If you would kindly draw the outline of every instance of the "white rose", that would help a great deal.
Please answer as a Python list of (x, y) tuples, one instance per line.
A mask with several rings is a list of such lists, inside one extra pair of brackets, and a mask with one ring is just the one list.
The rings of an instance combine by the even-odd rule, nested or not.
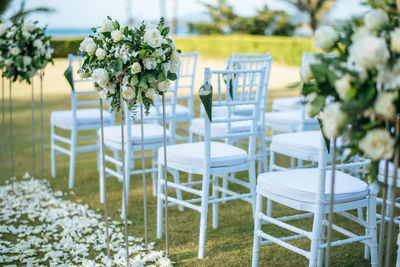
[(0, 23), (0, 36), (2, 36), (6, 33), (8, 28), (6, 24), (2, 23)]
[(396, 112), (396, 108), (394, 104), (393, 103), (397, 98), (398, 97), (397, 92), (382, 92), (380, 93), (379, 93), (377, 98), (374, 104), (374, 109), (376, 113), (390, 118), (395, 116)]
[(391, 41), (391, 50), (397, 53), (400, 53), (400, 28), (396, 28), (395, 30), (390, 33)]
[(164, 80), (163, 82), (159, 82), (157, 87), (159, 91), (165, 92), (165, 91), (169, 88), (170, 84), (169, 80)]
[(307, 101), (305, 106), (305, 110), (306, 114), (310, 117), (313, 117), (314, 115), (313, 113), (312, 115), (313, 104), (312, 106), (313, 101), (317, 98), (318, 94), (315, 92), (311, 92), (311, 93), (307, 95), (306, 99)]
[(301, 62), (300, 71), (301, 80), (305, 83), (308, 83), (314, 78), (313, 73), (311, 67), (312, 64), (316, 64), (319, 62), (311, 55), (307, 57)]
[(373, 31), (381, 29), (384, 26), (389, 23), (389, 19), (386, 13), (383, 11), (379, 9), (375, 9), (370, 11), (364, 15), (364, 20), (365, 26), (369, 29)]
[(105, 90), (111, 94), (115, 94), (116, 92), (116, 84), (114, 83), (108, 83), (105, 88)]
[(363, 26), (363, 27), (358, 28), (353, 34), (351, 37), (351, 39), (353, 42), (360, 38), (361, 38), (368, 35), (374, 35), (367, 27)]
[(97, 47), (93, 39), (89, 37), (82, 41), (80, 45), (79, 50), (83, 52), (87, 52), (90, 55), (94, 54), (97, 48)]
[(153, 102), (156, 94), (156, 91), (152, 88), (147, 88), (145, 91), (145, 97), (153, 100)]
[(140, 73), (141, 71), (141, 66), (139, 62), (136, 62), (132, 64), (131, 69), (132, 74)]
[(314, 36), (314, 46), (315, 48), (324, 50), (325, 52), (329, 52), (335, 45), (339, 39), (339, 34), (335, 31), (333, 27), (329, 26), (323, 26), (319, 28), (318, 28)]
[(360, 142), (359, 147), (365, 154), (368, 157), (375, 161), (384, 159), (388, 160), (392, 158), (394, 150), (395, 141), (387, 131), (383, 129), (374, 129), (370, 130)]
[(339, 136), (341, 130), (344, 126), (346, 122), (347, 117), (345, 113), (341, 110), (340, 105), (340, 104), (336, 102), (337, 103), (332, 103), (326, 106), (323, 112), (322, 117), (323, 127), (323, 131), (326, 137), (329, 138), (334, 138)]
[(334, 85), (337, 92), (342, 100), (348, 100), (348, 94), (351, 88), (351, 83), (352, 77), (350, 74), (346, 73), (346, 74), (341, 77), (341, 78), (336, 80)]
[(19, 47), (13, 47), (13, 49), (12, 47), (10, 51), (11, 53), (11, 54), (15, 56), (19, 55), (21, 51)]
[(122, 35), (121, 31), (117, 30), (115, 30), (111, 32), (111, 37), (114, 42), (118, 42), (122, 40), (123, 38), (123, 33)]
[(30, 32), (27, 31), (23, 31), (22, 33), (23, 37), (27, 39), (31, 36)]
[(129, 100), (133, 100), (135, 98), (136, 94), (133, 87), (132, 87), (128, 85), (127, 86), (123, 86), (122, 94), (125, 99), (129, 101)]
[(354, 59), (356, 63), (363, 67), (368, 68), (373, 68), (380, 64), (386, 62), (390, 55), (387, 49), (386, 44), (384, 39), (369, 35), (356, 40), (350, 47), (350, 54)]
[(170, 66), (170, 70), (168, 70), (172, 73), (176, 74), (178, 71), (179, 65), (175, 63), (173, 63), (171, 62)]
[(180, 60), (180, 54), (176, 51), (174, 51), (171, 55), (171, 63), (175, 64), (179, 64)]
[(33, 46), (39, 49), (41, 49), (43, 46), (43, 44), (41, 40), (36, 40), (33, 42)]
[(106, 90), (103, 90), (99, 91), (99, 94), (100, 98), (104, 100), (108, 98), (108, 92)]
[(106, 55), (106, 51), (105, 50), (101, 48), (97, 48), (96, 53), (95, 51), (96, 56), (99, 60), (103, 60), (104, 59)]
[(11, 59), (7, 59), (4, 61), (6, 66), (11, 66), (13, 62)]
[(86, 51), (88, 54), (89, 55), (93, 55), (95, 52), (97, 48), (97, 45), (93, 42), (91, 42), (87, 44), (86, 47)]
[(148, 70), (155, 69), (157, 64), (155, 59), (153, 58), (144, 58), (143, 60), (144, 68)]
[(163, 63), (163, 68), (166, 74), (171, 68), (171, 63), (169, 62), (165, 62), (167, 63)]
[(54, 49), (52, 48), (48, 48), (45, 53), (45, 57), (48, 59), (50, 59), (51, 58), (54, 51)]
[(97, 82), (102, 88), (105, 88), (106, 87), (109, 80), (109, 76), (108, 72), (104, 69), (100, 68), (96, 69), (95, 69), (92, 74), (92, 77), (96, 83)]
[(104, 20), (103, 21), (102, 26), (99, 28), (97, 32), (112, 32), (114, 30), (114, 26), (112, 21), (108, 19)]
[(26, 67), (28, 65), (32, 62), (32, 58), (28, 56), (23, 56), (23, 63)]
[(162, 41), (162, 37), (158, 29), (154, 27), (151, 27), (147, 29), (144, 35), (144, 41), (149, 45), (154, 48), (161, 46)]
[(34, 24), (28, 23), (23, 25), (22, 26), (22, 31), (30, 32), (34, 30), (36, 27)]

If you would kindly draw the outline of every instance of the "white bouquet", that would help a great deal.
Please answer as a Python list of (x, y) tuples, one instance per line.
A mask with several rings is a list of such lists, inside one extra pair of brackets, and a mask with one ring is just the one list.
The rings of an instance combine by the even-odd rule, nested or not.
[(93, 28), (94, 35), (87, 37), (80, 45), (80, 53), (85, 56), (85, 60), (78, 72), (83, 78), (93, 78), (96, 89), (102, 99), (111, 99), (111, 107), (115, 110), (119, 110), (121, 106), (120, 99), (121, 93), (123, 98), (128, 104), (130, 109), (137, 104), (143, 103), (147, 114), (150, 107), (154, 102), (155, 94), (162, 94), (170, 87), (170, 81), (176, 80), (178, 70), (180, 50), (177, 50), (174, 40), (170, 37), (169, 33), (170, 29), (164, 25), (164, 19), (162, 18), (157, 26), (145, 23), (133, 28), (127, 26), (121, 27), (117, 20), (112, 20), (109, 16), (103, 23), (101, 27)]
[(0, 24), (0, 67), (3, 71), (3, 76), (7, 77), (15, 82), (17, 79), (30, 83), (30, 79), (41, 69), (45, 68), (48, 63), (53, 63), (52, 58), (53, 50), (50, 45), (50, 36), (45, 35), (45, 28), (38, 27), (37, 22), (30, 23), (26, 23), (22, 20), (21, 22), (15, 23), (9, 28), (6, 24)]

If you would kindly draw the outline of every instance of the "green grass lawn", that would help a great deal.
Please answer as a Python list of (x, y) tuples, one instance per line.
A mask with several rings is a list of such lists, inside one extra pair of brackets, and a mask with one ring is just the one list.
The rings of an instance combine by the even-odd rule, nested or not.
[[(169, 234), (170, 256), (177, 266), (250, 266), (252, 253), (253, 225), (251, 206), (247, 203), (239, 200), (220, 205), (219, 229), (213, 229), (211, 222), (211, 213), (208, 219), (206, 250), (206, 257), (202, 260), (197, 260), (199, 223), (200, 217), (197, 212), (187, 209), (180, 213), (176, 207), (169, 209)], [(31, 171), (31, 121), (29, 88), (26, 88), (28, 96), (13, 100), (14, 108), (14, 146), (15, 174), (18, 180), (27, 171)], [(76, 169), (74, 195), (67, 196), (70, 200), (86, 204), (103, 214), (103, 206), (99, 201), (99, 178), (96, 162), (96, 154), (78, 154)], [(57, 177), (53, 179), (50, 175), (50, 129), (49, 120), (51, 111), (70, 108), (69, 95), (59, 96), (46, 95), (44, 108), (45, 114), (45, 176), (51, 183), (54, 190), (68, 191), (68, 168), (69, 158), (65, 156), (58, 157), (57, 164)], [(138, 175), (131, 178), (128, 218), (134, 223), (128, 227), (129, 233), (135, 236), (143, 236), (143, 200), (142, 177)], [(305, 257), (296, 254), (276, 245), (261, 247), (260, 258), (260, 266), (307, 266), (308, 262)], [(362, 244), (358, 243), (333, 248), (332, 255), (332, 266), (368, 266), (369, 262), (363, 259), (364, 248)], [(110, 216), (114, 219), (119, 219), (121, 205), (122, 185), (114, 178), (109, 178), (107, 182), (107, 196)], [(150, 241), (156, 241), (156, 198), (152, 196), (151, 178), (148, 174), (147, 181), (149, 236)], [(363, 234), (362, 229), (353, 223), (348, 222), (336, 217), (334, 221), (340, 225), (345, 225), (356, 233)], [(274, 205), (274, 216), (294, 214), (294, 210), (278, 205)], [(292, 91), (277, 90), (270, 93), (271, 98), (296, 94)], [(37, 166), (39, 166), (40, 146), (39, 123), (36, 127)], [(287, 232), (275, 227), (267, 226), (266, 228), (277, 236), (284, 236)], [(305, 219), (294, 224), (310, 230), (311, 224), (311, 219)], [(299, 240), (292, 243), (308, 249), (309, 241)], [(155, 249), (164, 249), (164, 240), (157, 240)], [(393, 258), (395, 256), (397, 229), (393, 236)], [(36, 103), (36, 121), (39, 122), (39, 103)], [(7, 117), (5, 128), (9, 129), (9, 122)], [(9, 158), (9, 148), (7, 144), (7, 161)], [(196, 108), (200, 107), (196, 96)], [(242, 178), (247, 174), (243, 173)]]

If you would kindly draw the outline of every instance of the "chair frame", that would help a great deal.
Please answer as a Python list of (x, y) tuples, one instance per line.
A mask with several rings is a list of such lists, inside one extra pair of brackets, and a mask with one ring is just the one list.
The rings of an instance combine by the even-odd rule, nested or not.
[[(77, 110), (83, 106), (87, 106), (100, 105), (100, 101), (96, 90), (86, 90), (78, 91), (77, 89), (73, 90), (71, 87), (71, 99), (72, 121), (72, 128), (60, 125), (55, 125), (51, 121), (51, 172), (53, 179), (56, 175), (56, 157), (62, 154), (70, 156), (69, 173), (69, 187), (71, 190), (74, 186), (76, 155), (76, 154), (81, 153), (96, 152), (99, 148), (98, 144), (78, 146), (78, 141), (85, 140), (90, 140), (97, 141), (97, 136), (94, 135), (78, 137), (78, 131), (97, 130), (100, 126), (100, 112), (99, 115), (98, 122), (89, 124), (78, 124), (77, 115)], [(78, 61), (78, 65), (81, 66), (84, 59), (83, 57), (70, 54), (68, 55), (69, 67), (73, 70), (74, 61)], [(56, 133), (56, 128), (71, 131), (70, 139)], [(78, 97), (84, 95), (96, 95), (98, 100), (88, 100), (84, 101), (78, 100)], [(91, 79), (73, 78), (73, 83), (90, 82), (94, 82)], [(105, 122), (105, 126), (114, 125), (115, 118), (112, 115), (110, 121)], [(69, 149), (61, 146), (57, 143), (60, 143), (69, 146)], [(75, 72), (72, 71), (74, 77)]]
[[(306, 257), (309, 261), (309, 267), (322, 266), (323, 260), (323, 250), (329, 245), (322, 242), (325, 231), (325, 226), (329, 225), (326, 216), (329, 212), (330, 208), (330, 204), (324, 202), (327, 164), (327, 150), (323, 139), (321, 135), (320, 142), (320, 146), (318, 170), (319, 175), (317, 196), (314, 203), (307, 203), (291, 199), (268, 192), (257, 186), (257, 197), (253, 246), (253, 250), (252, 267), (258, 267), (260, 245), (277, 244)], [(365, 235), (358, 235), (347, 230), (337, 225), (332, 224), (332, 229), (348, 237), (349, 238), (331, 242), (330, 246), (342, 245), (355, 242), (361, 242), (370, 247), (371, 253), (371, 262), (373, 267), (376, 267), (378, 263), (377, 238), (376, 221), (376, 196), (378, 191), (376, 183), (369, 186), (369, 195), (361, 199), (334, 204), (333, 211), (354, 222), (365, 227), (367, 231)], [(262, 213), (263, 198), (267, 198), (284, 205), (307, 213), (276, 218)], [(278, 238), (266, 233), (261, 230), (261, 224), (274, 224), (297, 234), (295, 235)], [(313, 216), (313, 226), (311, 231), (307, 231), (298, 227), (292, 225), (286, 222), (293, 220), (305, 218)], [(311, 240), (311, 244), (309, 252), (285, 241), (300, 239), (307, 238)], [(347, 212), (349, 210), (359, 209), (367, 206), (367, 218), (365, 221)]]
[[(251, 203), (254, 214), (255, 202), (256, 175), (255, 170), (255, 149), (257, 130), (257, 123), (260, 115), (259, 106), (261, 102), (262, 90), (263, 83), (259, 82), (255, 99), (250, 98), (250, 93), (256, 86), (254, 83), (255, 76), (259, 75), (260, 80), (264, 81), (265, 67), (260, 70), (227, 70), (215, 71), (208, 68), (205, 69), (205, 85), (209, 87), (213, 75), (216, 75), (218, 79), (218, 92), (217, 90), (218, 101), (212, 105), (223, 107), (227, 107), (229, 111), (239, 105), (254, 105), (254, 112), (251, 116), (232, 117), (230, 111), (225, 118), (213, 118), (213, 123), (228, 123), (228, 132), (224, 134), (211, 135), (211, 123), (207, 115), (204, 115), (205, 125), (204, 148), (204, 166), (200, 169), (193, 169), (189, 166), (179, 164), (169, 161), (167, 166), (169, 170), (177, 170), (191, 174), (197, 174), (202, 175), (202, 180), (185, 183), (169, 182), (165, 181), (163, 177), (163, 160), (159, 158), (158, 165), (158, 176), (157, 213), (157, 237), (159, 240), (162, 236), (162, 228), (163, 209), (166, 197), (168, 197), (168, 206), (173, 206), (180, 205), (200, 212), (200, 228), (198, 258), (200, 259), (204, 258), (206, 236), (208, 205), (212, 203), (213, 223), (213, 228), (218, 228), (218, 203), (232, 200), (241, 199)], [(247, 154), (248, 158), (246, 163), (225, 167), (211, 167), (210, 157), (211, 153), (211, 140), (226, 140), (242, 138), (248, 138), (250, 137)], [(240, 99), (235, 97), (232, 101), (229, 96), (222, 100), (221, 83), (221, 76), (239, 74), (251, 75), (253, 81), (250, 85), (249, 94)], [(164, 195), (164, 186), (181, 190), (200, 197), (187, 200), (182, 200)], [(228, 190), (223, 187), (219, 186), (219, 178), (223, 178), (249, 189), (249, 193), (239, 193)], [(238, 121), (253, 121), (248, 132), (235, 133), (231, 133), (231, 123)], [(249, 182), (247, 182), (227, 176), (224, 174), (241, 171), (249, 171)], [(210, 183), (212, 184), (212, 196), (210, 197), (209, 193)], [(226, 197), (219, 197), (219, 192), (225, 193)], [(193, 188), (196, 185), (201, 185), (201, 190)], [(236, 95), (237, 86), (233, 91)], [(200, 206), (194, 204), (200, 202)]]

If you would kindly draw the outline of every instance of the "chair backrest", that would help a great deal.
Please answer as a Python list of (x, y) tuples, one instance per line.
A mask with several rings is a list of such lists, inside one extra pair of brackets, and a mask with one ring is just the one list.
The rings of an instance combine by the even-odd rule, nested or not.
[[(203, 112), (205, 121), (205, 157), (209, 164), (211, 141), (224, 139), (227, 140), (249, 138), (249, 144), (248, 151), (249, 159), (254, 159), (255, 155), (255, 149), (257, 130), (257, 125), (260, 114), (260, 107), (265, 76), (266, 69), (265, 66), (260, 69), (254, 70), (212, 70), (206, 67), (205, 72), (204, 85), (207, 90), (210, 90), (210, 86), (213, 85), (213, 93), (217, 100), (212, 102), (214, 107), (221, 107), (229, 111), (211, 120), (213, 124), (223, 124), (227, 131), (223, 134), (215, 132), (211, 132), (211, 123), (205, 111)], [(241, 105), (252, 106), (252, 114), (240, 116), (235, 116), (231, 110)], [(232, 124), (243, 123), (250, 122), (251, 126), (246, 130), (236, 131)], [(231, 91), (232, 97), (230, 96)]]
[[(196, 71), (198, 52), (194, 52), (190, 53), (180, 53), (180, 61), (178, 69), (178, 77), (176, 81), (173, 81), (175, 85), (171, 86), (177, 89), (177, 104), (178, 100), (180, 100), (187, 103), (184, 104), (187, 106), (190, 113), (190, 118), (193, 118), (194, 114), (194, 96), (193, 92), (194, 88), (194, 83)], [(157, 97), (155, 101), (155, 106), (158, 107), (160, 106), (161, 98)], [(160, 111), (158, 108), (157, 112), (159, 115)], [(166, 99), (169, 101), (169, 95)]]
[[(68, 65), (72, 72), (72, 81), (74, 85), (74, 91), (71, 87), (71, 107), (73, 116), (73, 120), (76, 121), (76, 113), (77, 109), (91, 107), (99, 107), (100, 99), (98, 93), (94, 88), (93, 79), (82, 78), (77, 74), (77, 70), (82, 66), (85, 57), (69, 54), (68, 55), (68, 61), (69, 61)], [(104, 105), (110, 102), (108, 101), (103, 101)]]
[(255, 54), (248, 53), (250, 54), (242, 53), (244, 54), (233, 52), (232, 55), (232, 59), (243, 60), (247, 60), (262, 59), (266, 59), (270, 57), (270, 53), (269, 52), (263, 53), (253, 53)]
[[(173, 144), (175, 143), (176, 123), (175, 115), (176, 111), (176, 107), (178, 88), (178, 83), (176, 79), (164, 94), (165, 109), (172, 111), (168, 117), (166, 112), (166, 124), (168, 124), (168, 130), (170, 138), (170, 143)], [(125, 106), (125, 114), (128, 114), (125, 117), (125, 123), (127, 131), (127, 137), (128, 143), (131, 143), (131, 126), (135, 121), (140, 123), (140, 106), (135, 106), (132, 110), (128, 110), (126, 103)], [(163, 116), (162, 97), (156, 95), (155, 99), (159, 99), (159, 101), (155, 101), (155, 105), (156, 115), (151, 118), (157, 121), (163, 121)], [(144, 117), (146, 116), (145, 111), (143, 106)]]
[[(250, 59), (227, 59), (227, 68), (233, 70), (253, 70), (260, 69), (265, 66), (264, 84), (262, 88), (263, 90), (262, 94), (262, 98), (260, 108), (263, 113), (266, 112), (267, 105), (268, 91), (268, 87), (271, 67), (272, 65), (272, 56), (269, 55), (269, 53), (265, 53), (263, 57)], [(265, 125), (264, 120), (265, 122), (265, 116), (260, 116), (260, 120), (262, 123), (262, 125)]]

